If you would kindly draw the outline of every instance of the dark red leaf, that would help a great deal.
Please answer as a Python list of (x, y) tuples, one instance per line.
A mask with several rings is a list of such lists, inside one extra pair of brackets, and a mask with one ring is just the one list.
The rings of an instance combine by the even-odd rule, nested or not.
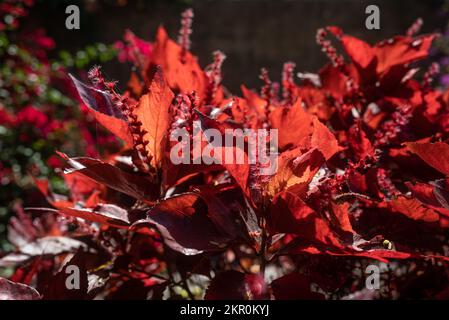
[(65, 215), (84, 219), (88, 221), (95, 222), (102, 224), (120, 228), (129, 226), (130, 222), (127, 211), (117, 206), (110, 204), (100, 204), (94, 208), (75, 208), (71, 207), (57, 206), (60, 212)]
[(112, 102), (111, 96), (106, 92), (94, 88), (86, 85), (71, 75), (70, 76), (82, 100), (92, 114), (98, 122), (115, 135), (124, 141), (125, 145), (129, 146), (133, 146), (133, 138), (128, 126), (126, 119), (122, 113)]
[(324, 300), (324, 295), (320, 293), (311, 291), (311, 284), (306, 277), (298, 273), (291, 273), (275, 280), (271, 283), (271, 287), (274, 295), (277, 300)]
[(446, 175), (449, 175), (449, 145), (443, 142), (429, 143), (414, 142), (406, 143), (407, 148), (413, 153), (417, 155), (429, 165)]
[(169, 38), (167, 33), (163, 27), (159, 27), (154, 44), (151, 62), (146, 73), (150, 74), (155, 65), (161, 66), (170, 87), (185, 94), (195, 91), (201, 98), (204, 98), (207, 82), (207, 78), (205, 74), (201, 69), (197, 61), (197, 58), (188, 51), (184, 51), (177, 43)]
[(0, 300), (38, 300), (41, 298), (38, 292), (33, 288), (29, 286), (22, 284), (13, 282), (3, 278), (0, 278)]
[(68, 162), (73, 168), (65, 173), (76, 172), (85, 175), (93, 180), (110, 188), (121, 192), (137, 199), (145, 201), (154, 201), (159, 193), (157, 186), (153, 184), (149, 178), (132, 173), (128, 173), (113, 165), (103, 162), (100, 160), (89, 158), (83, 158), (67, 158)]
[(228, 236), (224, 231), (220, 231), (214, 224), (208, 215), (208, 210), (206, 205), (199, 195), (194, 193), (186, 193), (169, 198), (160, 202), (148, 211), (146, 219), (138, 221), (133, 226), (138, 230), (145, 227), (145, 225), (153, 225), (157, 227), (161, 234), (166, 244), (173, 249), (187, 255), (198, 254), (205, 250), (216, 250), (224, 246), (233, 239)]
[(88, 288), (88, 278), (86, 265), (90, 257), (80, 250), (63, 266), (61, 270), (54, 275), (48, 285), (44, 290), (42, 294), (44, 300), (84, 300), (87, 298)]
[(246, 274), (232, 270), (228, 270), (220, 273), (213, 278), (206, 292), (205, 299), (208, 300), (240, 300), (257, 299), (263, 297), (266, 291), (266, 287), (263, 280), (260, 275), (252, 274)]
[[(270, 115), (270, 123), (273, 129), (278, 129), (279, 148), (284, 149), (290, 146), (298, 146), (303, 147), (310, 144), (310, 138), (313, 132), (313, 116), (307, 113), (302, 106), (302, 100), (298, 99), (295, 104), (290, 107), (279, 107), (273, 110)], [(293, 130), (290, 128), (296, 128)]]
[(388, 206), (395, 212), (401, 213), (411, 219), (416, 220), (420, 220), (426, 222), (434, 222), (439, 220), (439, 217), (438, 213), (431, 209), (426, 207), (416, 199), (411, 199), (401, 196), (396, 199), (388, 203)]

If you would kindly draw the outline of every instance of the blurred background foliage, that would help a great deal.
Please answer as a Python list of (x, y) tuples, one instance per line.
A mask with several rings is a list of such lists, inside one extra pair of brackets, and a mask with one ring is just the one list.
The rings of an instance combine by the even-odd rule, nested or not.
[(48, 36), (44, 28), (26, 28), (23, 23), (29, 19), (35, 4), (31, 1), (5, 1), (0, 6), (1, 21), (0, 26), (0, 181), (1, 188), (0, 197), (0, 248), (5, 251), (9, 248), (6, 239), (6, 223), (17, 205), (25, 206), (42, 204), (42, 198), (35, 190), (32, 177), (48, 177), (54, 189), (61, 193), (65, 191), (64, 184), (57, 169), (60, 165), (59, 160), (55, 155), (55, 149), (74, 154), (84, 153), (94, 155), (96, 151), (89, 145), (96, 137), (97, 133), (91, 122), (83, 116), (79, 110), (77, 101), (67, 77), (68, 70), (83, 69), (94, 63), (104, 63), (114, 58), (116, 53), (113, 46), (100, 43), (91, 44), (72, 52), (58, 49), (55, 40)]

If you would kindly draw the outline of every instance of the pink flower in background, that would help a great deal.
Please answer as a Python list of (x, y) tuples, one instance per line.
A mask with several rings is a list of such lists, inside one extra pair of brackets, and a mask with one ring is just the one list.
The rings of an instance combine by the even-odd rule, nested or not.
[(124, 41), (117, 41), (114, 45), (118, 52), (118, 58), (121, 63), (127, 62), (138, 63), (144, 58), (148, 59), (152, 52), (153, 45), (149, 42), (143, 40), (135, 36), (131, 31), (127, 30), (124, 36)]
[(0, 125), (4, 125), (8, 126), (13, 125), (15, 121), (14, 116), (9, 113), (8, 111), (3, 108), (0, 108)]
[(55, 48), (55, 41), (51, 38), (47, 36), (45, 30), (43, 29), (38, 29), (30, 34), (30, 36), (34, 38), (34, 44), (43, 49), (50, 50)]
[(47, 160), (47, 165), (53, 168), (60, 168), (62, 165), (61, 158), (56, 155), (51, 155)]
[(38, 128), (42, 128), (47, 124), (48, 120), (48, 119), (47, 115), (33, 106), (27, 106), (18, 113), (17, 118), (17, 123), (20, 124), (24, 122), (30, 123), (35, 125)]
[(62, 125), (59, 121), (55, 120), (51, 120), (45, 113), (39, 110), (33, 106), (27, 106), (19, 112), (16, 118), (16, 125), (26, 124), (31, 125), (41, 132), (44, 137), (47, 137), (49, 133), (53, 132), (62, 127)]
[(54, 40), (46, 35), (46, 31), (43, 29), (39, 29), (29, 32), (22, 34), (23, 39), (23, 43), (24, 43), (30, 48), (34, 49), (34, 55), (44, 62), (47, 60), (48, 51), (54, 49), (56, 45)]

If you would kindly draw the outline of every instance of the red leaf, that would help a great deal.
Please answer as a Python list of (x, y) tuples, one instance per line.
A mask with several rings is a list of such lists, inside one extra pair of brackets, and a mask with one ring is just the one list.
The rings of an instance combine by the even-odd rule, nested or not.
[(91, 209), (89, 208), (83, 208), (85, 209), (77, 208), (67, 207), (56, 205), (56, 206), (62, 214), (70, 216), (84, 219), (88, 221), (96, 222), (102, 224), (120, 228), (129, 226), (130, 222), (127, 211), (117, 206), (110, 204), (101, 204), (96, 207)]
[(357, 38), (347, 35), (343, 35), (341, 39), (342, 44), (345, 50), (353, 62), (363, 69), (367, 68), (372, 62), (375, 57), (375, 53), (371, 46), (365, 42)]
[(319, 71), (319, 74), (323, 89), (328, 92), (336, 99), (341, 100), (346, 93), (347, 89), (347, 77), (342, 73), (340, 68), (328, 64)]
[[(222, 161), (219, 161), (235, 180), (242, 189), (245, 194), (248, 194), (248, 185), (247, 185), (249, 174), (250, 169), (248, 156), (245, 150), (237, 150), (238, 146), (217, 146), (214, 150), (218, 150), (218, 154), (213, 153), (215, 157), (219, 157)], [(222, 142), (226, 141), (225, 140), (225, 129), (228, 129), (226, 125), (208, 117), (197, 111), (196, 114), (198, 115), (201, 125), (202, 130), (211, 129), (217, 129), (222, 135)], [(237, 152), (240, 151), (243, 153), (243, 163), (241, 164), (237, 163), (237, 161), (231, 161), (231, 163), (227, 163), (225, 160), (225, 154), (232, 154), (234, 160), (237, 159)], [(207, 139), (211, 138), (206, 135)]]
[(358, 121), (357, 123), (352, 126), (349, 130), (348, 135), (348, 141), (351, 147), (354, 151), (356, 155), (359, 160), (365, 159), (365, 158), (374, 154), (374, 149), (371, 143), (367, 137), (366, 134), (362, 128), (362, 121)]
[(94, 193), (104, 189), (100, 184), (96, 182), (82, 174), (75, 171), (71, 173), (63, 175), (63, 177), (67, 186), (70, 190), (70, 193), (74, 201), (84, 200), (89, 197)]
[(318, 244), (319, 246), (324, 245), (335, 248), (343, 248), (339, 240), (329, 226), (328, 222), (322, 218), (314, 211), (306, 205), (304, 203), (300, 198), (293, 194), (288, 192), (284, 192), (276, 197), (270, 212), (271, 223), (273, 224), (273, 232), (278, 233), (288, 233), (298, 235), (300, 238), (308, 243)]
[(389, 41), (383, 42), (373, 47), (378, 61), (376, 70), (378, 74), (382, 74), (393, 66), (402, 65), (427, 57), (431, 45), (436, 35), (433, 34), (424, 36), (416, 38), (398, 36)]
[(203, 163), (197, 164), (193, 163), (189, 164), (175, 164), (171, 161), (170, 157), (166, 157), (163, 159), (162, 172), (162, 178), (163, 184), (166, 189), (175, 186), (184, 182), (196, 175), (202, 173), (206, 173), (212, 171), (219, 171), (223, 169), (222, 165), (214, 164), (207, 164)]
[(161, 167), (161, 161), (171, 119), (169, 108), (174, 96), (163, 76), (161, 71), (158, 69), (152, 80), (148, 93), (141, 98), (138, 105), (134, 111), (138, 121), (142, 122), (142, 129), (147, 132), (143, 138), (149, 142), (146, 146), (147, 150), (152, 157), (152, 162), (154, 166)]
[(413, 153), (417, 155), (424, 161), (429, 165), (436, 169), (445, 175), (449, 175), (449, 145), (443, 142), (429, 143), (414, 142), (406, 143), (407, 148)]
[(334, 135), (330, 131), (323, 123), (319, 121), (317, 117), (313, 116), (313, 131), (311, 139), (311, 144), (312, 148), (317, 148), (323, 155), (326, 160), (328, 160), (336, 153), (340, 151), (340, 148), (336, 139)]
[(316, 213), (309, 207), (297, 196), (292, 193), (287, 191), (280, 193), (273, 199), (273, 203), (270, 212), (270, 225), (271, 233), (299, 233), (302, 227), (308, 227), (308, 223), (316, 217)]
[(111, 97), (108, 93), (86, 85), (70, 75), (71, 78), (82, 100), (97, 121), (112, 133), (124, 141), (126, 146), (133, 146), (133, 138), (125, 118), (120, 110), (113, 105)]
[(344, 231), (354, 234), (355, 234), (355, 231), (353, 230), (351, 222), (350, 223), (349, 210), (350, 204), (348, 203), (338, 204), (332, 203), (332, 211), (338, 223), (339, 228)]
[(324, 162), (324, 156), (316, 149), (312, 149), (302, 155), (298, 147), (296, 148), (282, 153), (278, 160), (278, 170), (270, 179), (266, 187), (266, 189), (269, 195), (273, 196), (291, 187), (302, 184), (308, 185), (308, 184)]
[(417, 183), (413, 184), (409, 182), (404, 183), (410, 190), (414, 198), (418, 199), (421, 202), (427, 205), (434, 206), (440, 206), (440, 204), (434, 193), (434, 187), (431, 185), (423, 183)]
[(295, 89), (298, 95), (304, 102), (306, 106), (309, 113), (317, 116), (321, 120), (326, 121), (330, 119), (336, 108), (326, 99), (326, 92), (320, 88), (315, 87), (311, 85), (304, 85)]
[(418, 200), (414, 199), (409, 199), (403, 196), (401, 196), (396, 199), (389, 202), (388, 204), (390, 208), (394, 211), (402, 214), (413, 220), (421, 220), (427, 222), (434, 222), (439, 220), (439, 214), (433, 210), (422, 205)]
[(185, 53), (183, 57), (182, 55), (183, 49), (175, 42), (168, 37), (167, 33), (163, 27), (159, 27), (154, 44), (151, 63), (148, 68), (147, 72), (149, 75), (152, 71), (151, 69), (156, 65), (160, 65), (162, 69), (170, 87), (175, 90), (178, 90), (182, 93), (189, 93), (194, 90), (201, 98), (204, 98), (207, 84), (207, 78), (205, 74), (201, 69), (197, 61), (197, 58), (187, 51)]
[(67, 158), (68, 162), (73, 168), (65, 173), (77, 172), (86, 176), (101, 184), (105, 185), (110, 188), (121, 192), (137, 199), (145, 201), (154, 201), (157, 197), (159, 193), (158, 189), (148, 178), (135, 174), (126, 172), (117, 167), (99, 160), (90, 158)]
[(396, 259), (425, 258), (433, 257), (439, 259), (443, 260), (447, 260), (447, 257), (439, 256), (430, 256), (422, 255), (422, 256), (405, 252), (390, 250), (378, 249), (363, 251), (356, 251), (349, 247), (335, 247), (327, 245), (316, 245), (304, 243), (301, 243), (288, 252), (291, 254), (300, 254), (323, 255), (346, 257), (352, 257), (367, 258), (376, 260), (387, 263), (392, 259)]
[(307, 113), (302, 106), (302, 100), (298, 99), (294, 105), (290, 107), (278, 107), (271, 112), (270, 117), (270, 122), (273, 129), (278, 129), (279, 148), (284, 149), (290, 146), (299, 146), (303, 147), (310, 144), (310, 137), (313, 132), (313, 116)]
[(324, 155), (327, 160), (340, 150), (338, 143), (334, 136), (324, 124), (319, 121), (317, 117), (310, 114), (305, 111), (302, 106), (302, 100), (298, 99), (296, 103), (290, 107), (278, 107), (271, 112), (270, 117), (270, 122), (273, 129), (278, 129), (279, 149), (284, 150), (289, 147), (316, 148)]
[(262, 114), (263, 110), (263, 109), (266, 104), (266, 101), (259, 96), (259, 95), (254, 92), (250, 90), (245, 86), (241, 84), (241, 90), (244, 98), (247, 102), (250, 107), (253, 108), (259, 109)]

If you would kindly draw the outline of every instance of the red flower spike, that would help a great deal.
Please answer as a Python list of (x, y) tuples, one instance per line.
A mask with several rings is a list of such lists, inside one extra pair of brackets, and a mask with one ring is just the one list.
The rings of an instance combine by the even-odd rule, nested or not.
[(327, 56), (331, 62), (334, 67), (342, 67), (344, 63), (343, 57), (337, 53), (337, 51), (334, 46), (333, 47), (331, 43), (329, 40), (325, 40), (328, 33), (328, 29), (324, 29), (322, 28), (317, 31), (316, 37), (316, 41), (319, 46), (321, 46), (322, 50)]
[(433, 82), (433, 78), (440, 73), (440, 68), (439, 64), (434, 62), (434, 63), (431, 64), (426, 72), (423, 77), (423, 87), (428, 88), (426, 87), (430, 87), (431, 83)]
[(224, 53), (218, 50), (213, 53), (214, 60), (213, 64), (209, 68), (209, 69), (206, 73), (209, 79), (209, 83), (205, 100), (205, 104), (207, 105), (211, 104), (216, 105), (215, 101), (219, 93), (218, 91), (222, 81), (222, 65), (226, 57)]
[(296, 66), (297, 65), (293, 62), (287, 62), (283, 64), (282, 79), (282, 86), (283, 90), (282, 93), (283, 97), (283, 101), (286, 105), (290, 105), (294, 104), (293, 97), (295, 86), (294, 78), (295, 78), (294, 74), (294, 70)]
[(190, 37), (192, 33), (192, 25), (194, 14), (192, 9), (188, 7), (181, 15), (181, 27), (179, 33), (178, 39), (178, 43), (181, 47), (182, 48), (181, 55), (181, 59), (184, 61), (185, 56), (186, 52), (190, 50), (191, 42)]
[(406, 33), (406, 36), (411, 37), (416, 36), (414, 35), (418, 34), (421, 29), (423, 25), (423, 20), (420, 18), (418, 18), (409, 28)]

